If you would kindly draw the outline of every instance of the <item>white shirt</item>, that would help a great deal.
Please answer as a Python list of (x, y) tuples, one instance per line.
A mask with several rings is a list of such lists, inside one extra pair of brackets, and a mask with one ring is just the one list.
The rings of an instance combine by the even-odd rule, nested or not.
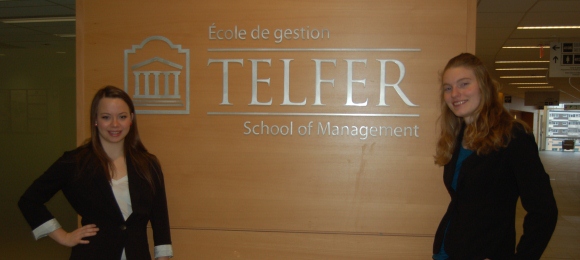
[(117, 180), (112, 179), (111, 182), (112, 189), (116, 200), (125, 220), (129, 217), (132, 212), (131, 198), (130, 197), (128, 182), (128, 177), (127, 175)]

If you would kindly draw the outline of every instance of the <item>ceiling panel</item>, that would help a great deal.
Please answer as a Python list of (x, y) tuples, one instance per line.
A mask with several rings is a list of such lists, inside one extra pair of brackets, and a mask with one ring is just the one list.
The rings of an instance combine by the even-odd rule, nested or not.
[(537, 0), (478, 0), (478, 13), (488, 13), (519, 12), (523, 13), (536, 4)]
[(574, 11), (552, 12), (536, 12), (530, 13), (523, 18), (519, 25), (520, 26), (547, 26), (570, 25), (575, 25), (577, 23), (580, 16), (580, 6)]
[(512, 28), (512, 29), (518, 25), (524, 14), (522, 13), (477, 13), (477, 27), (480, 28)]
[[(60, 16), (75, 16), (75, 10), (70, 8), (66, 6), (50, 5), (43, 5), (41, 6), (17, 7), (6, 7), (0, 8), (0, 17), (5, 18), (35, 17)], [(0, 5), (7, 2), (0, 1)]]
[(536, 12), (556, 12), (560, 13), (564, 12), (572, 12), (580, 10), (580, 1), (574, 0), (546, 0), (540, 1), (530, 10), (531, 13)]
[[(553, 86), (554, 90), (561, 91), (561, 103), (580, 103), (580, 91), (570, 85), (570, 82), (580, 82), (580, 78), (552, 78), (548, 77), (541, 79), (502, 79), (501, 76), (521, 76), (525, 75), (534, 76), (549, 75), (549, 71), (497, 71), (496, 68), (533, 67), (549, 67), (549, 63), (519, 64), (499, 64), (495, 61), (508, 60), (518, 60), (522, 61), (539, 60), (549, 61), (550, 57), (549, 45), (545, 47), (542, 58), (540, 58), (540, 49), (504, 49), (503, 46), (533, 46), (548, 45), (552, 42), (564, 41), (569, 42), (580, 42), (580, 30), (519, 30), (515, 27), (522, 26), (561, 25), (580, 25), (580, 1), (576, 0), (562, 1), (545, 0), (523, 1), (511, 0), (507, 1), (495, 0), (479, 0), (478, 5), (478, 16), (476, 44), (476, 54), (482, 59), (493, 75), (501, 83), (503, 94), (524, 98), (525, 92), (534, 90), (517, 88), (521, 85), (509, 85), (514, 82), (525, 83), (543, 82)], [(503, 41), (500, 45), (498, 41), (502, 37)], [(497, 28), (498, 34), (494, 32), (493, 28)], [(510, 34), (503, 30), (509, 30)]]
[[(495, 78), (510, 73), (504, 72), (497, 72), (496, 68), (515, 66), (532, 66), (528, 64), (507, 65), (494, 63), (498, 60), (535, 60), (540, 59), (540, 49), (517, 50), (511, 49), (502, 49), (503, 46), (532, 46), (547, 45), (553, 42), (580, 42), (580, 30), (516, 30), (516, 26), (547, 25), (580, 25), (580, 0), (477, 0), (476, 54), (485, 62)], [(63, 23), (6, 24), (0, 23), (0, 55), (10, 55), (15, 48), (40, 49), (50, 52), (75, 52), (75, 38), (61, 38), (54, 34), (75, 34), (74, 22)], [(74, 16), (75, 12), (75, 0), (20, 0), (18, 1), (0, 1), (0, 19), (19, 17)], [(577, 87), (580, 83), (580, 78), (547, 78), (543, 80), (553, 85), (555, 90), (561, 91), (561, 102), (568, 103), (580, 103), (580, 92)], [(504, 94), (523, 97), (526, 90), (508, 84), (515, 80), (497, 79), (503, 86)], [(549, 49), (545, 48), (543, 60), (549, 60)], [(511, 72), (521, 74), (526, 72)]]
[[(75, 38), (63, 38), (56, 35), (69, 34), (75, 34), (75, 22), (30, 23), (8, 24), (0, 22), (0, 54), (5, 55), (12, 55), (10, 51), (16, 48), (41, 48), (49, 52), (65, 52), (74, 53), (76, 48), (74, 46)], [(18, 1), (0, 1), (0, 19), (49, 17), (62, 16), (68, 16), (70, 17), (75, 15), (75, 0), (20, 0)], [(20, 53), (18, 50), (14, 55)]]

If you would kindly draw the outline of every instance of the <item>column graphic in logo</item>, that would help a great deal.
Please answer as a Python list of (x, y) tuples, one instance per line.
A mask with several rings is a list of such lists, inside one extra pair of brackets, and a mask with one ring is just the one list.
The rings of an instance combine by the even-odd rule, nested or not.
[(142, 43), (124, 51), (124, 89), (133, 99), (135, 106), (136, 112), (140, 114), (189, 114), (190, 104), (190, 77), (189, 73), (190, 69), (190, 56), (189, 49), (182, 49), (180, 45), (175, 45), (168, 38), (161, 36), (152, 36), (145, 39)]

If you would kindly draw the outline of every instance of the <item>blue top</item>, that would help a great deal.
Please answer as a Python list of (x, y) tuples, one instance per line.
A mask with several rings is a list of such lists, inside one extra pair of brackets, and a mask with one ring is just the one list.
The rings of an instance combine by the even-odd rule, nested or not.
[[(459, 150), (459, 154), (455, 169), (455, 170), (452, 183), (452, 187), (455, 192), (457, 189), (457, 183), (460, 171), (463, 161), (473, 153), (473, 151), (466, 149), (461, 145)], [(436, 254), (435, 254), (431, 257), (436, 260), (445, 260), (449, 258), (444, 249), (444, 243), (443, 241), (440, 251)]]
[(473, 153), (473, 151), (466, 149), (462, 146), (461, 145), (459, 152), (458, 160), (457, 161), (453, 179), (452, 183), (452, 187), (455, 192), (457, 189), (457, 183), (459, 174), (463, 161)]

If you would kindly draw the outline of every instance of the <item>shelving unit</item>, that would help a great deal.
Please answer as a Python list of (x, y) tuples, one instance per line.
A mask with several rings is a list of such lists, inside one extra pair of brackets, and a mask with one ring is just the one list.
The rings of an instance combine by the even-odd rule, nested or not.
[[(550, 110), (549, 113), (546, 132), (546, 149), (554, 151), (579, 151), (580, 147), (580, 111), (575, 110), (571, 111), (557, 110)], [(575, 145), (573, 150), (567, 149), (562, 149), (562, 142), (565, 140), (574, 140)]]

